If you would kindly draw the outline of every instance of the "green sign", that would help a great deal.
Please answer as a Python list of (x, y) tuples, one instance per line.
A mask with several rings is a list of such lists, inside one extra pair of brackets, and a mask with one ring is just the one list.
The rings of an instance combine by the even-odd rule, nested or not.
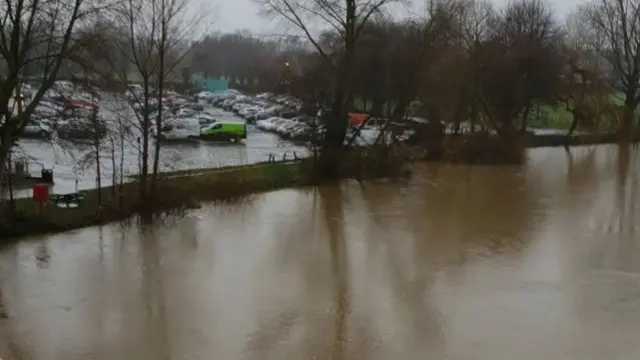
[(228, 80), (212, 79), (206, 79), (204, 82), (204, 86), (207, 91), (214, 92), (221, 92), (229, 89), (229, 84)]

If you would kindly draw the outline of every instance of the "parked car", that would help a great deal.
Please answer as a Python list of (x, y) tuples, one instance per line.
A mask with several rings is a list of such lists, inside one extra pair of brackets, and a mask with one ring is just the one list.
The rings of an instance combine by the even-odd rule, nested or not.
[(73, 139), (91, 139), (95, 137), (102, 138), (106, 133), (106, 126), (103, 121), (99, 120), (95, 122), (91, 121), (86, 118), (81, 118), (73, 117), (59, 122), (58, 121), (57, 129), (57, 133), (60, 138)]
[(284, 137), (288, 137), (292, 131), (300, 126), (301, 124), (295, 121), (288, 119), (284, 119), (287, 121), (285, 121), (280, 124), (276, 126), (275, 131), (280, 135)]
[(248, 106), (239, 110), (238, 114), (244, 118), (246, 119), (250, 116), (255, 114), (262, 110), (262, 107), (258, 106)]
[(54, 102), (48, 101), (41, 101), (35, 108), (33, 113), (36, 117), (41, 118), (54, 118), (60, 116), (64, 110), (64, 106)]
[(195, 118), (183, 118), (181, 119), (172, 119), (164, 122), (161, 129), (161, 135), (154, 134), (159, 140), (197, 140), (200, 136), (200, 130), (201, 128), (199, 120)]
[(216, 117), (210, 114), (206, 113), (199, 113), (194, 116), (194, 117), (198, 119), (201, 126), (205, 126), (213, 123), (217, 121)]
[(215, 94), (211, 92), (208, 91), (204, 91), (197, 94), (196, 97), (199, 100), (207, 100), (211, 99), (215, 97)]
[(25, 127), (22, 132), (21, 136), (27, 138), (48, 138), (52, 136), (53, 130), (52, 122), (47, 119), (32, 119)]
[(191, 117), (195, 115), (196, 115), (197, 111), (194, 109), (187, 107), (182, 107), (184, 108), (180, 108), (174, 111), (174, 115), (178, 117)]
[(279, 116), (286, 119), (292, 119), (299, 116), (299, 114), (295, 111), (287, 110), (281, 111)]
[(256, 127), (261, 130), (266, 131), (272, 131), (275, 127), (275, 122), (279, 121), (284, 119), (278, 117), (273, 117), (266, 119), (262, 120), (258, 120), (256, 123)]
[(267, 92), (256, 95), (256, 98), (261, 99), (268, 99), (273, 96), (273, 94), (268, 92)]

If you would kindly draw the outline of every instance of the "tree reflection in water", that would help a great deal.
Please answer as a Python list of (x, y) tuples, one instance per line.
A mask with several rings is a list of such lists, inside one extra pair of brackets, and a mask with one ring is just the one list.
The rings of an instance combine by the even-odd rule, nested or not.
[(142, 285), (142, 303), (145, 304), (146, 310), (145, 324), (146, 334), (142, 336), (147, 338), (145, 343), (150, 345), (153, 349), (149, 349), (149, 358), (155, 355), (157, 359), (171, 357), (170, 339), (168, 333), (169, 325), (167, 321), (166, 295), (164, 287), (164, 274), (158, 253), (162, 238), (157, 232), (163, 229), (152, 226), (141, 228), (141, 235), (140, 239), (141, 243)]
[(347, 319), (349, 316), (349, 289), (347, 262), (347, 256), (345, 238), (344, 222), (345, 220), (343, 191), (341, 185), (337, 185), (329, 187), (321, 187), (318, 193), (320, 197), (324, 220), (326, 227), (329, 246), (331, 257), (331, 269), (333, 276), (335, 301), (334, 299), (335, 324), (334, 331), (333, 350), (331, 356), (332, 360), (346, 359), (345, 355), (347, 339)]

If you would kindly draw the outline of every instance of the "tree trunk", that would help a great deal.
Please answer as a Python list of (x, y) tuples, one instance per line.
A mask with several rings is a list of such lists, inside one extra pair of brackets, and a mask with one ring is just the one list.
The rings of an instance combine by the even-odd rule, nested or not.
[[(6, 175), (6, 169), (5, 167), (7, 163), (8, 156), (13, 144), (2, 134), (0, 134), (0, 179), (3, 179), (3, 175)], [(4, 184), (0, 180), (0, 187)], [(3, 130), (0, 126), (0, 131)]]
[(97, 195), (98, 206), (100, 207), (102, 206), (101, 171), (101, 157), (100, 152), (101, 148), (100, 143), (100, 139), (99, 126), (97, 116), (97, 112), (98, 111), (94, 110), (92, 115), (93, 127), (93, 141), (95, 156), (96, 168), (96, 172), (97, 180), (96, 178), (97, 191)]
[(357, 19), (357, 5), (355, 0), (346, 0), (346, 11), (344, 28), (345, 30), (344, 41), (345, 49), (344, 54), (338, 65), (338, 70), (335, 75), (337, 87), (335, 92), (332, 111), (330, 116), (326, 124), (326, 132), (322, 142), (322, 147), (320, 157), (320, 175), (325, 180), (330, 180), (335, 179), (341, 175), (340, 169), (342, 152), (348, 124), (348, 109), (345, 105), (345, 100), (353, 100), (351, 83), (350, 78), (350, 70), (355, 49), (357, 37), (356, 31)]
[(117, 177), (118, 171), (116, 163), (115, 152), (115, 142), (112, 136), (110, 139), (110, 148), (111, 164), (112, 168), (111, 185), (111, 200), (112, 202), (114, 198), (115, 200), (116, 193)]
[(0, 200), (1, 198), (3, 193), (4, 185), (4, 181), (6, 173), (6, 168), (5, 170), (6, 162), (6, 156), (1, 153), (0, 154)]
[(504, 117), (500, 119), (498, 123), (497, 130), (499, 136), (506, 140), (511, 140), (516, 137), (516, 133), (517, 131), (512, 121), (508, 116), (504, 116)]
[(373, 117), (382, 117), (383, 115), (384, 101), (385, 100), (377, 97), (372, 100), (372, 103), (370, 111), (370, 115)]
[(122, 132), (119, 134), (120, 138), (120, 149), (119, 178), (119, 192), (118, 190), (119, 201), (118, 199), (120, 209), (123, 210), (123, 202), (124, 196), (123, 192), (124, 188), (124, 167), (125, 135), (124, 130), (122, 127), (118, 130)]
[(634, 116), (636, 105), (634, 99), (627, 96), (623, 109), (622, 120), (620, 124), (619, 131), (619, 138), (621, 142), (626, 143), (631, 142), (635, 137), (634, 121)]
[(326, 131), (322, 141), (322, 145), (320, 153), (320, 177), (324, 180), (331, 180), (340, 177), (340, 163), (343, 144), (345, 139), (348, 120), (347, 119), (347, 113), (344, 109), (344, 90), (340, 87), (336, 92), (332, 110), (326, 122)]
[(476, 127), (478, 120), (478, 112), (476, 106), (472, 106), (469, 113), (470, 117), (470, 132), (473, 133), (476, 131)]
[(139, 190), (140, 209), (143, 216), (143, 220), (148, 220), (144, 213), (147, 213), (148, 203), (148, 187), (149, 159), (149, 132), (150, 128), (149, 115), (149, 102), (151, 94), (149, 92), (149, 78), (145, 76), (144, 83), (144, 92), (142, 128), (142, 132), (141, 167)]
[(98, 198), (97, 196), (98, 205), (102, 207), (102, 189), (101, 184), (102, 186), (101, 179), (101, 157), (99, 151), (99, 145), (97, 148), (95, 162), (96, 160), (96, 178), (97, 192)]
[(574, 110), (572, 123), (571, 124), (567, 132), (566, 137), (568, 138), (572, 136), (581, 121), (582, 116), (579, 111), (575, 110)]
[(524, 110), (522, 116), (520, 131), (521, 132), (523, 133), (526, 132), (528, 125), (529, 116), (531, 108), (531, 106), (527, 106)]
[(13, 164), (10, 152), (7, 157), (8, 169), (7, 176), (8, 174), (8, 180), (9, 202), (9, 215), (12, 216), (14, 215), (15, 204), (13, 184)]
[[(153, 211), (153, 204), (156, 196), (157, 188), (157, 184), (159, 169), (160, 149), (161, 143), (156, 139), (154, 146), (154, 154), (151, 186), (150, 193), (150, 210)], [(161, 52), (159, 61), (160, 63), (161, 74), (159, 79), (157, 93), (158, 91), (158, 101), (159, 105), (158, 116), (156, 120), (156, 132), (158, 136), (161, 134), (163, 110), (163, 106), (162, 99), (164, 83), (164, 74), (162, 74), (164, 66), (164, 57)]]
[[(163, 113), (163, 98), (165, 75), (165, 53), (167, 49), (168, 24), (164, 21), (161, 22), (161, 38), (158, 50), (159, 69), (159, 73), (157, 89), (157, 101), (159, 105), (158, 113), (156, 121), (156, 132), (159, 137), (161, 133)], [(151, 186), (150, 193), (150, 211), (153, 212), (154, 202), (156, 199), (158, 174), (159, 170), (160, 150), (161, 142), (156, 139), (155, 143)], [(164, 8), (164, 1), (163, 4), (163, 8), (159, 10), (163, 13), (168, 10)]]
[(458, 119), (455, 119), (453, 123), (454, 123), (454, 135), (460, 135), (461, 123)]

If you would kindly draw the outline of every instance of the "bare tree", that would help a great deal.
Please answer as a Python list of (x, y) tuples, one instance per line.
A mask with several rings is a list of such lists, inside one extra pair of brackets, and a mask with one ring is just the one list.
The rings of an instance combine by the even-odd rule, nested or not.
[(579, 15), (589, 26), (586, 34), (590, 35), (583, 44), (589, 49), (595, 52), (609, 63), (613, 73), (612, 87), (623, 93), (624, 97), (624, 107), (619, 129), (621, 140), (626, 141), (631, 140), (634, 134), (634, 123), (635, 111), (640, 101), (640, 0), (595, 0), (579, 10)]
[[(384, 98), (386, 122), (376, 142), (386, 138), (386, 132), (402, 134), (404, 130), (396, 125), (409, 115), (415, 99), (420, 99), (416, 107), (429, 118), (429, 125), (419, 127), (423, 145), (428, 145), (430, 153), (438, 153), (443, 133), (441, 122), (453, 117), (453, 110), (459, 111), (465, 108), (458, 103), (462, 93), (458, 88), (456, 79), (464, 77), (464, 72), (456, 60), (464, 57), (458, 56), (462, 41), (460, 21), (466, 3), (455, 0), (436, 0), (428, 2), (424, 18), (400, 23), (390, 23), (383, 26), (373, 46), (378, 46), (383, 53), (378, 56), (368, 56), (381, 59), (382, 68), (378, 73), (382, 86), (381, 97)], [(444, 112), (451, 113), (448, 117)]]
[[(110, 15), (109, 27), (102, 26), (94, 30), (107, 45), (95, 48), (91, 58), (101, 57), (106, 63), (108, 71), (96, 69), (104, 77), (113, 77), (116, 82), (120, 84), (119, 88), (132, 97), (134, 107), (140, 110), (135, 113), (137, 120), (134, 125), (139, 129), (141, 138), (140, 151), (141, 162), (139, 200), (145, 214), (151, 214), (158, 175), (161, 142), (156, 141), (154, 147), (150, 149), (151, 141), (150, 137), (153, 132), (159, 137), (162, 133), (162, 119), (166, 118), (164, 99), (166, 91), (166, 82), (172, 77), (178, 78), (185, 59), (192, 49), (197, 36), (206, 32), (201, 27), (204, 19), (212, 14), (210, 6), (197, 7), (187, 0), (128, 0), (119, 4)], [(141, 92), (130, 91), (129, 86), (133, 83), (141, 83)], [(149, 163), (151, 157), (153, 162)]]
[(477, 42), (472, 50), (470, 62), (474, 67), (474, 75), (478, 90), (478, 95), (483, 111), (495, 129), (504, 137), (511, 138), (515, 135), (517, 120), (521, 120), (521, 131), (526, 129), (528, 114), (535, 104), (540, 103), (555, 105), (558, 100), (558, 92), (561, 87), (561, 77), (564, 67), (560, 56), (561, 32), (548, 6), (540, 0), (521, 0), (511, 3), (502, 11), (493, 17), (489, 35), (485, 41)]
[(112, 169), (112, 179), (113, 189), (118, 188), (118, 203), (121, 210), (123, 206), (124, 194), (123, 189), (124, 185), (125, 153), (128, 145), (133, 145), (134, 139), (131, 123), (126, 115), (128, 108), (127, 104), (123, 104), (116, 100), (115, 104), (118, 108), (111, 112), (115, 118), (112, 118), (112, 124), (115, 128), (108, 133), (110, 146)]
[(466, 43), (466, 48), (471, 48), (475, 43), (486, 40), (490, 31), (490, 21), (495, 15), (495, 10), (491, 2), (487, 0), (468, 0), (462, 8), (461, 19), (462, 32)]
[[(106, 127), (104, 120), (99, 115), (99, 109), (100, 95), (95, 87), (87, 80), (82, 88), (88, 93), (92, 101), (92, 105), (89, 109), (84, 109), (84, 118), (77, 119), (86, 124), (84, 130), (86, 134), (90, 150), (79, 160), (79, 164), (82, 169), (88, 168), (94, 165), (96, 179), (97, 201), (100, 208), (103, 204), (102, 178), (103, 172), (103, 153), (105, 149), (104, 141), (108, 131), (112, 129)], [(79, 140), (72, 137), (67, 139), (73, 144), (77, 144)]]
[[(352, 71), (354, 67), (354, 57), (358, 39), (364, 27), (374, 14), (380, 13), (393, 3), (400, 3), (402, 0), (254, 0), (263, 7), (265, 15), (283, 19), (292, 26), (304, 36), (325, 61), (331, 65), (334, 82), (333, 98), (331, 102), (331, 114), (325, 118), (325, 132), (322, 143), (320, 171), (323, 177), (334, 178), (339, 175), (341, 153), (347, 129), (349, 105), (353, 103), (353, 88)], [(320, 34), (316, 34), (313, 29), (314, 25), (318, 25), (329, 28), (338, 35), (339, 52), (322, 45)]]
[(611, 88), (606, 73), (602, 71), (598, 61), (582, 46), (582, 39), (585, 34), (582, 30), (584, 22), (575, 22), (575, 18), (570, 17), (567, 26), (567, 43), (563, 55), (566, 62), (566, 71), (563, 77), (564, 88), (561, 95), (562, 102), (564, 102), (565, 109), (573, 115), (572, 122), (567, 132), (568, 137), (572, 135), (579, 127), (593, 132), (603, 130), (611, 131), (617, 125), (616, 105), (611, 101)]
[[(92, 0), (3, 0), (0, 5), (0, 164), (4, 163), (19, 134), (23, 131), (36, 107), (47, 91), (55, 82), (58, 72), (68, 52), (72, 50), (74, 29), (83, 23), (89, 22), (97, 6), (108, 6), (107, 2), (96, 2)], [(34, 78), (41, 83), (30, 102), (21, 102), (20, 85), (28, 75)], [(4, 169), (0, 165), (0, 180)]]

